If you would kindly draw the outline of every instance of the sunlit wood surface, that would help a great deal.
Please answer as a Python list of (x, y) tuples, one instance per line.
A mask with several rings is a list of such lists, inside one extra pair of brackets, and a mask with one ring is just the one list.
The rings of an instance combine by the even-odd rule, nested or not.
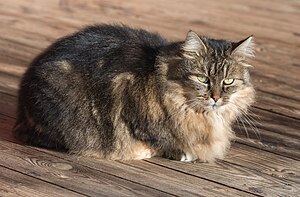
[[(225, 0), (221, 1), (215, 0), (159, 0), (100, 1), (92, 0), (1, 0), (0, 5), (0, 196), (181, 196), (300, 196), (300, 49), (300, 1), (294, 0)], [(238, 138), (225, 159), (212, 164), (202, 163), (185, 163), (158, 158), (141, 161), (133, 161), (127, 162), (99, 160), (88, 158), (80, 158), (27, 146), (17, 142), (12, 136), (11, 131), (15, 121), (18, 84), (30, 61), (54, 40), (73, 32), (88, 24), (101, 23), (119, 23), (119, 22), (157, 32), (170, 40), (182, 40), (188, 30), (192, 29), (202, 35), (233, 40), (239, 40), (253, 34), (256, 42), (256, 57), (253, 61), (252, 77), (257, 91), (257, 101), (251, 109), (254, 121), (251, 126), (246, 122), (235, 123)]]

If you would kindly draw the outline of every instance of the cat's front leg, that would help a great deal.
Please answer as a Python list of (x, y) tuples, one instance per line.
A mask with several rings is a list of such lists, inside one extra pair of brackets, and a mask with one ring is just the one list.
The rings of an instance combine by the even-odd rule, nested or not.
[(181, 157), (180, 161), (187, 162), (191, 162), (197, 160), (198, 158), (192, 154), (187, 152), (188, 153), (183, 153), (181, 156)]
[(182, 159), (182, 155), (184, 155), (184, 152), (182, 150), (178, 149), (171, 149), (167, 150), (164, 150), (161, 154), (162, 157), (165, 158), (169, 159), (174, 160), (180, 161)]
[(189, 162), (197, 160), (197, 157), (188, 152), (186, 153), (179, 149), (171, 149), (173, 150), (168, 150), (163, 152), (162, 155), (162, 157), (174, 160), (186, 162)]

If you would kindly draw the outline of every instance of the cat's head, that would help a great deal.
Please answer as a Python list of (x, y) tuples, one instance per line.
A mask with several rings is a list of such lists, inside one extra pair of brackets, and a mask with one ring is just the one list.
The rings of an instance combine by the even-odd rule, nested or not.
[(251, 67), (247, 62), (247, 58), (254, 56), (253, 51), (253, 40), (252, 36), (238, 42), (231, 42), (223, 40), (217, 40), (204, 37), (200, 37), (195, 33), (191, 31), (187, 34), (186, 40), (180, 44), (180, 52), (169, 54), (163, 58), (166, 63), (165, 74), (172, 90), (175, 93), (170, 97), (173, 97), (174, 101), (178, 100), (178, 104), (183, 104), (197, 111), (209, 111), (225, 109), (231, 107), (237, 110), (244, 110), (254, 101), (254, 90), (250, 82), (249, 67)]

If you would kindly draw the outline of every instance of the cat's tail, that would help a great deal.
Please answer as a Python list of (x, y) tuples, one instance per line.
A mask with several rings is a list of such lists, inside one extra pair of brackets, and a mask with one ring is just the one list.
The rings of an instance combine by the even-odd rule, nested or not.
[(16, 139), (17, 139), (29, 145), (50, 149), (62, 151), (67, 151), (66, 147), (61, 143), (60, 143), (56, 140), (52, 140), (54, 139), (50, 135), (43, 131), (42, 127), (37, 125), (30, 125), (26, 120), (21, 122), (17, 122), (14, 128), (13, 133)]

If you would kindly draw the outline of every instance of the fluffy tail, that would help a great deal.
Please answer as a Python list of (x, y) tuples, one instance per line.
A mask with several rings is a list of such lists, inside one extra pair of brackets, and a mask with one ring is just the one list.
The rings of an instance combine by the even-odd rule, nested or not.
[(15, 138), (25, 143), (33, 146), (51, 149), (63, 151), (67, 151), (66, 147), (61, 143), (59, 143), (59, 140), (54, 140), (53, 137), (55, 136), (51, 136), (45, 132), (44, 132), (42, 127), (29, 125), (28, 122), (24, 122), (18, 123), (18, 121), (16, 125), (15, 125), (13, 133), (14, 133)]

